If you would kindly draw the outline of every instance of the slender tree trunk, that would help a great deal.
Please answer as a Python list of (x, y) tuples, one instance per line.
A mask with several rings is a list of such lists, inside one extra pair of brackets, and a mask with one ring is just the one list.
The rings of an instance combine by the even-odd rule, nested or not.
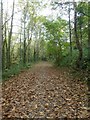
[(1, 45), (2, 45), (1, 49), (2, 47), (2, 52), (0, 50), (0, 53), (2, 53), (2, 62), (1, 61), (2, 65), (2, 70), (4, 70), (5, 62), (5, 51), (4, 42), (5, 44), (3, 37), (3, 1), (1, 0), (1, 38), (2, 44), (0, 44)]
[(20, 39), (20, 65), (22, 61), (22, 46), (21, 43), (22, 45), (21, 39), (22, 41), (22, 19), (21, 22), (21, 26)]
[(88, 59), (90, 63), (90, 2), (88, 2)]
[(28, 38), (28, 42), (27, 53), (27, 61), (29, 64), (29, 60), (30, 54), (29, 55), (30, 49), (30, 45), (29, 47), (30, 43), (30, 37), (29, 39), (30, 35), (29, 37), (30, 32), (29, 34), (29, 29), (28, 27), (27, 34)]
[[(2, 68), (3, 71), (6, 67), (7, 69), (7, 63), (6, 65), (7, 57), (7, 23), (4, 24), (3, 32), (4, 36), (3, 40), (2, 53), (2, 66), (3, 70)], [(5, 21), (7, 18), (7, 12), (6, 14)]]
[[(38, 59), (38, 31), (35, 31), (35, 38), (34, 51), (34, 61), (37, 61)], [(37, 29), (37, 28), (36, 27), (36, 29)]]
[[(3, 3), (2, 0), (1, 1), (0, 7), (1, 9), (0, 9), (0, 98), (2, 98), (2, 84), (1, 84), (2, 83)], [(0, 104), (0, 119), (2, 119), (2, 105)], [(2, 103), (0, 102), (0, 103)]]
[(2, 71), (4, 71), (5, 67), (5, 40), (3, 41), (2, 50)]
[(70, 54), (72, 57), (72, 46), (71, 33), (71, 26), (70, 13), (70, 2), (69, 5), (69, 11), (68, 9), (69, 13), (69, 33), (70, 45)]
[(28, 63), (30, 63), (30, 46), (32, 38), (32, 29), (31, 31), (31, 35), (29, 37), (30, 32), (29, 34), (29, 29), (28, 31)]
[(26, 27), (26, 20), (25, 22), (26, 18), (26, 12), (24, 7), (24, 54), (23, 59), (23, 63), (26, 64), (26, 33), (25, 35), (26, 29), (25, 31)]
[(80, 26), (80, 42), (82, 48), (82, 24), (78, 25)]
[(21, 45), (21, 32), (20, 35), (20, 64), (22, 60), (22, 56)]
[(77, 28), (77, 15), (76, 6), (76, 2), (74, 2), (74, 29), (75, 37), (77, 48), (79, 52), (79, 54), (78, 59), (76, 63), (78, 68), (82, 67), (81, 66), (81, 63), (83, 55), (83, 53), (81, 45), (78, 37)]
[(3, 41), (3, 1), (1, 0), (1, 33), (2, 43)]
[(11, 53), (10, 55), (11, 47), (11, 41), (12, 35), (13, 23), (14, 12), (14, 8), (15, 0), (13, 0), (13, 6), (12, 13), (11, 26), (8, 38), (8, 68), (10, 68), (11, 64)]
[(31, 39), (31, 36), (28, 42), (28, 63), (30, 63), (30, 45), (32, 37)]
[[(0, 83), (1, 81), (2, 77), (1, 79), (2, 73), (2, 50), (3, 38), (3, 1), (1, 0), (0, 9), (1, 7), (0, 12)], [(0, 115), (1, 117), (1, 112)]]
[(36, 49), (37, 53), (36, 51), (36, 58), (38, 62), (39, 56), (39, 40), (37, 39), (36, 45)]
[[(90, 2), (88, 2), (88, 59), (90, 65)], [(87, 87), (88, 85), (88, 94), (87, 92), (88, 98), (88, 110), (90, 113), (90, 78), (88, 74)]]
[(34, 43), (34, 63), (36, 60), (36, 40)]

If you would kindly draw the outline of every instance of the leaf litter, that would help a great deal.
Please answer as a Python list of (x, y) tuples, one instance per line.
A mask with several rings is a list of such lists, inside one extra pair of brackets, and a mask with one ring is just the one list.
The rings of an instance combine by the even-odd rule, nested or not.
[(86, 106), (87, 106), (87, 95), (86, 97), (87, 90), (87, 86), (86, 84), (82, 82), (77, 80), (75, 81), (71, 75), (69, 75), (69, 73), (67, 69), (60, 68), (60, 69), (53, 67), (50, 63), (44, 62), (43, 62), (36, 64), (34, 67), (19, 74), (19, 75), (9, 79), (9, 80), (4, 83), (3, 82), (2, 89), (3, 93), (2, 100), (2, 110), (3, 118), (13, 118), (11, 117), (20, 118), (61, 118), (65, 117), (70, 118), (90, 118), (90, 115), (86, 109), (82, 109)]

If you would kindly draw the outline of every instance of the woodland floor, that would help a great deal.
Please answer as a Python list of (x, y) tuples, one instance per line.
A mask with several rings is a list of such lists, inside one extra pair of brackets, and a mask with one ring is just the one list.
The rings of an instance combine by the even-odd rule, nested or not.
[(3, 114), (3, 118), (13, 118), (11, 117), (20, 118), (65, 118), (63, 117), (72, 118), (77, 118), (75, 117), (81, 118), (85, 118), (90, 117), (89, 113), (84, 108), (87, 104), (87, 98), (86, 94), (87, 90), (87, 85), (81, 81), (80, 82), (77, 78), (73, 78), (69, 72), (67, 68), (56, 68), (49, 63), (45, 62), (42, 62), (38, 63), (28, 70), (25, 71), (16, 76), (11, 78), (2, 85), (3, 95), (2, 99), (3, 103), (2, 102)]

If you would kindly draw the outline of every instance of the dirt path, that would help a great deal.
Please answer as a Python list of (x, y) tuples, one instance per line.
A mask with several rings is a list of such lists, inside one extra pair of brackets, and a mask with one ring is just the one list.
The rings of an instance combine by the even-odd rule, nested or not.
[(87, 86), (81, 82), (77, 80), (72, 79), (72, 76), (68, 77), (68, 73), (67, 70), (54, 68), (52, 65), (46, 62), (43, 62), (36, 64), (34, 67), (27, 71), (23, 72), (17, 76), (12, 78), (8, 81), (7, 80), (3, 86), (3, 117), (10, 118), (14, 117), (17, 118), (57, 118), (65, 118), (63, 117), (72, 118), (77, 118), (75, 117), (83, 118), (87, 118), (88, 114), (86, 110), (84, 109), (83, 108), (87, 102), (86, 99), (87, 98), (85, 94), (86, 92)]

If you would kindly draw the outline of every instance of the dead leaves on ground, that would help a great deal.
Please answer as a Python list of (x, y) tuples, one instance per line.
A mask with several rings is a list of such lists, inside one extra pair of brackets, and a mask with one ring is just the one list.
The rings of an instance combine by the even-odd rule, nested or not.
[(73, 82), (72, 77), (68, 77), (67, 75), (67, 71), (63, 70), (59, 70), (55, 68), (53, 68), (50, 64), (46, 63), (39, 63), (33, 68), (32, 69), (22, 73), (18, 76), (17, 76), (10, 80), (5, 82), (5, 84), (3, 84), (3, 98), (2, 102), (3, 112), (3, 117), (12, 118), (10, 117), (25, 118), (46, 118), (44, 117), (51, 118), (56, 118), (56, 117), (60, 118), (64, 117), (71, 118), (79, 117), (80, 118), (87, 118), (88, 116), (88, 114), (86, 110), (83, 110), (83, 108), (87, 103), (87, 95), (86, 97), (87, 86), (81, 82)]

